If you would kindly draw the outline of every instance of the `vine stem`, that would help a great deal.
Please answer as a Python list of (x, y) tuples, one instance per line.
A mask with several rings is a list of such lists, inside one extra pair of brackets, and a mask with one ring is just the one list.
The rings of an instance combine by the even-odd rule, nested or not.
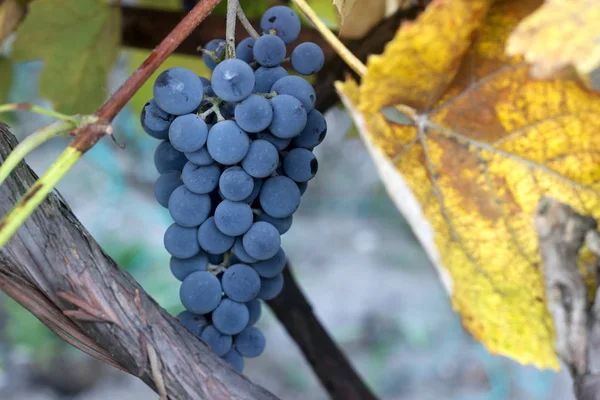
[(315, 12), (305, 0), (292, 0), (300, 9), (331, 46), (347, 65), (351, 68), (362, 78), (367, 72), (367, 68), (338, 38), (319, 18)]
[(232, 59), (236, 58), (235, 49), (235, 31), (237, 18), (236, 17), (239, 6), (238, 0), (227, 0), (226, 32), (226, 46), (225, 51), (226, 59)]
[(240, 22), (249, 35), (255, 40), (257, 40), (260, 38), (260, 34), (256, 31), (248, 19), (243, 10), (242, 6), (238, 3), (237, 12), (237, 16)]
[(78, 124), (78, 119), (76, 116), (72, 116), (64, 114), (51, 110), (35, 105), (31, 103), (12, 103), (8, 104), (0, 105), (0, 113), (11, 111), (30, 111), (35, 113), (52, 117), (59, 120), (68, 121)]
[(103, 136), (112, 132), (111, 122), (133, 96), (165, 60), (192, 32), (210, 13), (222, 0), (201, 0), (162, 41), (150, 54), (134, 72), (105, 103), (101, 106), (93, 116), (94, 122), (82, 124), (74, 139), (47, 171), (25, 194), (13, 208), (0, 222), (0, 250), (6, 243), (43, 200), (56, 184), (84, 154), (98, 142)]

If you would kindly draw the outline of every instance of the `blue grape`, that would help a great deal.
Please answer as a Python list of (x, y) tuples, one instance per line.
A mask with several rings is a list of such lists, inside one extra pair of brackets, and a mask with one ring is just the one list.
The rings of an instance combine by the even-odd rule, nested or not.
[(254, 140), (250, 145), (250, 147), (246, 156), (242, 161), (242, 168), (251, 176), (255, 178), (264, 178), (272, 174), (276, 170), (279, 163), (279, 155), (277, 150), (273, 144), (265, 140)]
[(252, 194), (254, 187), (254, 179), (249, 175), (240, 167), (230, 167), (223, 172), (219, 180), (219, 189), (224, 198), (233, 201), (242, 201)]
[(232, 119), (234, 118), (236, 105), (237, 103), (233, 102), (229, 102), (227, 103), (223, 103), (219, 106), (219, 110), (221, 114), (224, 119)]
[(240, 354), (236, 349), (232, 349), (224, 355), (221, 357), (233, 366), (238, 372), (242, 373), (245, 365), (243, 357)]
[(212, 192), (218, 185), (221, 173), (221, 168), (216, 164), (212, 164), (204, 166), (199, 166), (189, 161), (184, 167), (181, 175), (183, 183), (191, 192), (199, 194), (204, 194)]
[(297, 182), (298, 187), (300, 191), (301, 197), (304, 194), (307, 189), (308, 185), (308, 182)]
[(286, 255), (282, 248), (280, 248), (276, 255), (270, 259), (257, 262), (251, 265), (258, 273), (261, 277), (266, 278), (274, 278), (282, 272), (286, 265)]
[(260, 65), (268, 67), (275, 67), (282, 63), (286, 55), (286, 45), (280, 37), (273, 35), (264, 35), (255, 42), (253, 50), (254, 57)]
[(242, 331), (247, 326), (249, 319), (249, 314), (248, 309), (245, 304), (239, 303), (227, 298), (223, 298), (217, 308), (212, 312), (212, 321), (215, 328), (224, 334), (230, 335), (234, 335)]
[[(205, 95), (211, 97), (215, 97), (215, 94), (213, 90), (212, 89), (210, 80), (204, 77), (201, 76), (199, 77), (202, 82)], [(212, 104), (208, 102), (205, 103), (212, 105)]]
[(208, 267), (208, 257), (204, 252), (200, 251), (198, 254), (190, 258), (184, 259), (177, 258), (175, 257), (171, 257), (170, 262), (170, 269), (175, 278), (182, 281), (189, 275), (194, 272), (201, 271), (206, 271)]
[(321, 113), (317, 110), (314, 109), (307, 114), (307, 123), (301, 134), (293, 139), (293, 146), (311, 150), (323, 141), (327, 132), (327, 124), (325, 119)]
[(241, 60), (249, 64), (254, 60), (253, 49), (255, 41), (252, 37), (248, 37), (239, 42), (236, 48), (236, 58)]
[(223, 334), (216, 329), (213, 325), (208, 325), (203, 331), (201, 335), (201, 339), (219, 356), (223, 356), (229, 352), (232, 346), (232, 337), (229, 335)]
[(240, 128), (247, 132), (256, 133), (261, 131), (267, 128), (271, 122), (273, 117), (273, 110), (269, 101), (262, 96), (252, 94), (237, 105), (235, 109), (235, 119)]
[(179, 186), (172, 194), (169, 199), (168, 208), (171, 216), (176, 223), (185, 227), (196, 227), (203, 223), (208, 217), (211, 211), (211, 200), (209, 196), (205, 194), (196, 194), (192, 192), (184, 186)]
[(261, 313), (261, 304), (259, 300), (255, 298), (255, 299), (252, 300), (246, 303), (249, 313), (249, 319), (247, 327), (252, 326), (260, 319)]
[(168, 113), (175, 115), (181, 115), (190, 113), (196, 111), (202, 101), (203, 95), (203, 86), (201, 81), (195, 73), (187, 69), (176, 67), (163, 71), (157, 78), (153, 87), (153, 94), (156, 104), (163, 110)]
[(192, 313), (187, 310), (179, 313), (177, 317), (184, 327), (185, 327), (189, 330), (195, 335), (199, 337), (206, 326), (209, 324), (205, 316), (197, 314)]
[(257, 327), (248, 327), (234, 337), (234, 345), (236, 349), (242, 356), (249, 357), (257, 357), (264, 351), (266, 343), (263, 333)]
[(222, 294), (221, 284), (218, 278), (208, 271), (198, 271), (192, 273), (185, 278), (182, 283), (180, 289), (180, 298), (183, 305), (188, 311), (197, 314), (206, 314), (216, 309), (221, 302)]
[(303, 75), (310, 75), (316, 73), (323, 67), (325, 58), (323, 51), (317, 44), (310, 42), (304, 42), (297, 46), (293, 51), (291, 57), (291, 64), (295, 71)]
[(243, 235), (243, 246), (245, 251), (252, 257), (258, 260), (266, 260), (271, 258), (276, 255), (281, 245), (281, 241), (279, 233), (275, 227), (267, 222), (260, 221), (254, 223), (247, 232)]
[(160, 174), (163, 174), (170, 171), (181, 171), (187, 160), (184, 155), (184, 154), (175, 149), (168, 141), (162, 141), (157, 147), (154, 154), (154, 163), (157, 170)]
[[(204, 48), (206, 50), (215, 52), (216, 59), (219, 59), (221, 57), (226, 45), (225, 39), (214, 39), (209, 41)], [(208, 54), (202, 54), (202, 58), (205, 64), (209, 69), (214, 70), (218, 63)]]
[(288, 177), (297, 182), (306, 182), (314, 177), (318, 170), (318, 162), (312, 151), (302, 148), (295, 148), (288, 152), (283, 161), (284, 172)]
[(277, 150), (282, 151), (286, 148), (288, 147), (292, 140), (293, 139), (286, 139), (277, 137), (266, 131), (262, 132), (260, 132), (256, 134), (256, 139), (260, 139), (265, 140), (269, 142), (274, 145)]
[(185, 114), (187, 115), (178, 116), (171, 124), (169, 131), (169, 140), (172, 146), (179, 151), (184, 152), (193, 152), (199, 150), (205, 144), (208, 134), (208, 128), (205, 122), (196, 114)]
[(252, 224), (254, 216), (252, 210), (248, 204), (243, 202), (236, 202), (228, 200), (223, 200), (217, 207), (214, 214), (215, 219), (215, 223), (218, 229), (223, 233), (230, 236), (238, 236), (244, 234), (249, 229)]
[(235, 59), (228, 59), (217, 65), (213, 72), (211, 82), (212, 89), (218, 97), (225, 101), (229, 102), (240, 101), (247, 97), (253, 90), (255, 83), (254, 73), (251, 67), (243, 61)]
[(208, 254), (208, 259), (210, 264), (214, 265), (218, 265), (224, 262), (224, 254)]
[(172, 256), (183, 259), (192, 257), (199, 253), (200, 249), (197, 238), (197, 228), (192, 228), (184, 227), (174, 223), (167, 228), (164, 237), (164, 245), (166, 249)]
[(283, 6), (275, 6), (268, 9), (263, 15), (260, 22), (261, 28), (265, 34), (273, 33), (282, 39), (285, 44), (289, 44), (297, 39), (301, 29), (300, 19), (297, 15), (291, 8)]
[(244, 264), (235, 264), (226, 269), (222, 277), (222, 285), (225, 295), (232, 300), (245, 303), (255, 299), (260, 290), (260, 277), (256, 270), (249, 266)]
[(272, 67), (273, 68), (265, 67), (260, 67), (254, 72), (255, 78), (255, 86), (253, 92), (258, 93), (269, 93), (274, 83), (283, 77), (288, 76), (288, 72), (282, 66)]
[(285, 139), (293, 138), (301, 133), (305, 127), (307, 122), (307, 112), (305, 107), (299, 100), (292, 96), (284, 94), (275, 97), (270, 101), (273, 108), (273, 118), (269, 128), (270, 132), (277, 137)]
[(293, 219), (293, 215), (283, 218), (275, 218), (263, 212), (257, 218), (258, 221), (262, 221), (267, 222), (271, 224), (279, 231), (280, 235), (285, 234), (291, 227)]
[(170, 125), (175, 117), (159, 108), (154, 99), (147, 102), (142, 110), (140, 118), (142, 127), (146, 133), (155, 138), (163, 140), (167, 139)]
[(258, 297), (264, 300), (270, 300), (274, 298), (282, 291), (284, 282), (282, 274), (280, 274), (272, 278), (261, 278), (261, 289), (259, 293)]
[(236, 237), (229, 236), (222, 233), (216, 226), (214, 217), (209, 217), (200, 227), (198, 230), (198, 241), (201, 248), (210, 254), (220, 254), (224, 253), (232, 247)]
[(160, 175), (155, 184), (154, 191), (155, 189), (155, 196), (158, 203), (164, 207), (168, 207), (168, 202), (169, 198), (174, 190), (179, 186), (183, 185), (181, 178), (181, 173), (178, 171), (171, 171)]
[(188, 152), (184, 153), (187, 159), (193, 163), (200, 166), (204, 166), (212, 164), (216, 161), (212, 158), (209, 153), (207, 147), (204, 146), (200, 149), (194, 152)]
[(314, 89), (310, 83), (303, 78), (298, 76), (287, 76), (280, 79), (272, 85), (271, 91), (275, 91), (280, 95), (290, 95), (301, 101), (305, 108), (307, 113), (313, 110), (316, 99), (316, 95)]
[(232, 165), (241, 161), (246, 155), (250, 146), (250, 140), (247, 134), (233, 121), (229, 120), (225, 120), (217, 123), (210, 130), (207, 142), (207, 148), (212, 158), (219, 163), (226, 165)]
[(245, 199), (243, 201), (249, 204), (253, 203), (254, 201), (258, 196), (262, 187), (263, 180), (261, 179), (255, 178), (254, 181), (254, 187), (252, 193)]
[(238, 237), (235, 241), (233, 248), (233, 253), (241, 262), (246, 263), (253, 263), (258, 261), (258, 260), (250, 256), (245, 250), (243, 246), (243, 242), (242, 238)]
[(275, 218), (284, 218), (294, 214), (300, 203), (300, 191), (296, 183), (288, 177), (280, 176), (275, 176), (265, 181), (261, 190), (259, 197), (261, 206), (267, 214)]

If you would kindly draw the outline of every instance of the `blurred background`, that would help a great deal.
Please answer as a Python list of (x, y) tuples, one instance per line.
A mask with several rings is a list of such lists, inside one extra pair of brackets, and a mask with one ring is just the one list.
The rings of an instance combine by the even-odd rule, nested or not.
[[(525, 400), (571, 399), (571, 385), (564, 374), (519, 365), (503, 357), (491, 355), (462, 329), (433, 268), (405, 222), (388, 197), (346, 111), (338, 104), (326, 113), (329, 129), (325, 142), (315, 150), (320, 164), (318, 176), (312, 180), (290, 231), (282, 237), (284, 247), (294, 267), (295, 274), (321, 322), (340, 345), (366, 382), (382, 399)], [(151, 156), (158, 142), (145, 134), (139, 124), (139, 111), (151, 95), (151, 87), (147, 84), (120, 114), (114, 123), (114, 140), (105, 137), (57, 186), (75, 213), (100, 244), (122, 267), (127, 269), (160, 304), (174, 314), (182, 310), (178, 297), (179, 283), (169, 272), (168, 255), (162, 244), (163, 232), (170, 223), (170, 215), (154, 200), (153, 183), (157, 176)], [(62, 342), (39, 321), (3, 294), (0, 298), (0, 399), (31, 399), (50, 400), (151, 399), (157, 397), (142, 382), (108, 367)], [(328, 399), (299, 350), (265, 306), (259, 325), (267, 338), (267, 349), (261, 357), (247, 360), (245, 373), (251, 380), (271, 390), (282, 399)], [(1, 94), (7, 102), (30, 102), (51, 107), (38, 93), (41, 61), (13, 64), (11, 85)], [(124, 49), (110, 76), (106, 92), (113, 92), (145, 57), (148, 51)], [(55, 139), (25, 158), (31, 167), (40, 175), (68, 143), (68, 139)], [(26, 112), (3, 117), (19, 140), (52, 120)], [(160, 70), (174, 65), (188, 67), (207, 77), (209, 73), (197, 57), (172, 56)], [(311, 3), (329, 25), (335, 26), (335, 13), (330, 0), (318, 0)], [(125, 3), (178, 9), (181, 1), (145, 0)], [(259, 14), (267, 8), (265, 0), (246, 12)], [(127, 145), (122, 150), (115, 142)]]

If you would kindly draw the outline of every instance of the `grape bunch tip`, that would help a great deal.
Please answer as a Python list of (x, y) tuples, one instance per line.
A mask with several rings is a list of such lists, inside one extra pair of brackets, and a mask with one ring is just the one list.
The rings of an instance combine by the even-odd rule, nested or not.
[(154, 82), (153, 97), (142, 109), (141, 126), (151, 137), (161, 140), (154, 154), (154, 162), (159, 175), (155, 185), (155, 196), (160, 205), (167, 208), (174, 222), (164, 233), (164, 246), (171, 256), (170, 269), (175, 278), (181, 281), (180, 298), (185, 310), (177, 316), (181, 323), (239, 371), (244, 370), (244, 357), (257, 357), (265, 350), (265, 336), (255, 325), (261, 314), (261, 302), (275, 298), (283, 289), (283, 271), (286, 265), (286, 255), (281, 246), (281, 236), (289, 230), (307, 184), (317, 174), (318, 162), (312, 150), (324, 140), (327, 130), (325, 118), (315, 108), (316, 94), (311, 84), (301, 76), (288, 74), (287, 66), (300, 75), (310, 75), (319, 71), (324, 63), (324, 53), (318, 45), (308, 42), (297, 44), (287, 59), (288, 46), (297, 40), (301, 28), (299, 18), (290, 7), (275, 6), (265, 12), (260, 22), (263, 35), (257, 40), (249, 37), (236, 44), (236, 59), (224, 59), (225, 39), (215, 39), (205, 45), (202, 57), (207, 67), (213, 71), (210, 80), (184, 68), (171, 68), (162, 72)]

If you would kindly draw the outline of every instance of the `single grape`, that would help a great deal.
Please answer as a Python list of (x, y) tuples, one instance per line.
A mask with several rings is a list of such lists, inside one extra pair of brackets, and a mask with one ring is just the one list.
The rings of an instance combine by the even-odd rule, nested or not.
[(249, 255), (248, 255), (243, 246), (243, 241), (241, 237), (237, 237), (235, 241), (233, 248), (233, 252), (234, 254), (241, 262), (246, 263), (253, 263), (259, 261)]
[(276, 170), (279, 163), (279, 155), (277, 150), (274, 145), (267, 141), (258, 139), (252, 142), (246, 156), (242, 161), (242, 168), (251, 176), (257, 178), (264, 178), (272, 174)]
[(297, 46), (293, 51), (291, 57), (291, 64), (295, 71), (303, 75), (310, 75), (316, 73), (323, 67), (325, 58), (323, 51), (317, 44), (310, 42), (304, 42)]
[(265, 34), (273, 33), (282, 39), (285, 44), (289, 44), (297, 39), (301, 29), (300, 19), (297, 15), (291, 8), (284, 6), (275, 6), (268, 9), (263, 15), (260, 22), (261, 28)]
[(246, 303), (254, 299), (258, 294), (260, 290), (260, 277), (256, 270), (249, 266), (244, 264), (233, 264), (224, 273), (222, 277), (222, 284), (223, 290), (226, 296), (234, 301)]
[(312, 151), (302, 148), (295, 148), (288, 152), (283, 161), (283, 166), (285, 174), (293, 180), (297, 182), (306, 182), (314, 177), (318, 170), (318, 162)]
[(142, 127), (146, 133), (155, 138), (163, 140), (167, 139), (170, 125), (175, 117), (159, 108), (154, 99), (152, 99), (146, 103), (142, 110), (140, 118)]
[(266, 278), (273, 278), (282, 272), (286, 265), (286, 255), (282, 248), (280, 248), (276, 255), (270, 259), (257, 262), (251, 265), (258, 273), (261, 277)]
[(267, 128), (271, 122), (273, 117), (273, 110), (269, 101), (262, 96), (252, 94), (238, 104), (235, 109), (235, 119), (237, 124), (246, 132), (257, 133)]
[(217, 65), (213, 72), (211, 82), (212, 89), (219, 98), (228, 102), (236, 101), (240, 101), (247, 97), (253, 90), (255, 83), (254, 73), (251, 67), (243, 61), (235, 59), (228, 59)]
[(189, 330), (195, 335), (199, 337), (204, 329), (209, 323), (205, 316), (197, 314), (192, 313), (186, 310), (180, 313), (177, 317), (184, 327), (185, 327)]
[(254, 45), (253, 52), (254, 57), (260, 65), (268, 67), (275, 67), (282, 63), (286, 55), (286, 45), (280, 37), (273, 35), (264, 35), (257, 40)]
[(238, 372), (242, 373), (245, 365), (243, 357), (242, 357), (236, 349), (232, 349), (224, 355), (221, 357), (233, 366)]
[(242, 331), (247, 326), (249, 319), (249, 314), (248, 309), (245, 304), (239, 303), (227, 298), (223, 298), (218, 306), (212, 314), (212, 321), (214, 325), (221, 333), (229, 335), (234, 335)]
[(229, 120), (225, 120), (217, 123), (210, 130), (207, 142), (207, 148), (212, 158), (219, 163), (226, 165), (232, 165), (241, 161), (246, 155), (250, 146), (250, 140), (247, 134), (233, 121)]
[(241, 355), (247, 357), (257, 357), (264, 351), (266, 343), (263, 333), (257, 327), (250, 327), (245, 329), (234, 337), (234, 346)]
[(253, 92), (256, 93), (269, 93), (274, 83), (283, 77), (288, 76), (288, 72), (282, 66), (272, 67), (273, 68), (265, 67), (260, 67), (254, 72), (255, 78), (255, 86)]
[(229, 167), (222, 173), (219, 182), (219, 189), (224, 198), (233, 201), (242, 201), (252, 194), (254, 187), (254, 179), (249, 175), (240, 167)]
[(252, 210), (248, 204), (243, 202), (235, 202), (228, 200), (223, 200), (216, 208), (214, 215), (216, 226), (221, 232), (229, 236), (238, 236), (244, 234), (249, 229), (253, 222), (253, 214)]
[(297, 182), (298, 187), (300, 191), (301, 197), (304, 194), (307, 189), (308, 185), (308, 182)]
[(168, 202), (169, 198), (174, 190), (179, 186), (183, 185), (181, 178), (181, 173), (178, 171), (171, 171), (160, 175), (155, 184), (155, 196), (158, 203), (164, 207), (168, 207)]
[(189, 275), (194, 272), (201, 271), (206, 271), (208, 266), (208, 258), (206, 253), (200, 251), (198, 254), (190, 258), (184, 259), (177, 258), (175, 257), (171, 257), (170, 262), (170, 269), (175, 278), (182, 281)]
[(294, 214), (300, 203), (300, 190), (294, 181), (287, 177), (283, 176), (276, 176), (268, 179), (264, 183), (259, 196), (261, 206), (267, 214), (275, 218), (284, 218)]
[(261, 289), (259, 293), (258, 297), (264, 300), (270, 300), (274, 298), (282, 291), (284, 282), (282, 273), (272, 278), (261, 278)]
[(157, 170), (160, 174), (163, 174), (170, 171), (181, 171), (187, 160), (184, 155), (184, 154), (175, 149), (168, 141), (162, 141), (157, 147), (154, 154), (154, 163)]
[(192, 257), (199, 253), (200, 249), (197, 238), (197, 228), (190, 228), (181, 226), (175, 223), (174, 223), (167, 228), (164, 237), (164, 245), (166, 249), (172, 256), (183, 259)]
[(223, 356), (228, 353), (231, 349), (232, 345), (232, 336), (223, 334), (216, 329), (213, 325), (208, 325), (203, 331), (201, 335), (201, 339), (219, 356)]
[(184, 186), (179, 186), (172, 194), (169, 199), (168, 208), (171, 216), (176, 223), (185, 227), (196, 227), (203, 223), (209, 215), (211, 211), (211, 200), (209, 196), (205, 194), (196, 194), (192, 192)]
[(316, 99), (316, 95), (314, 89), (310, 83), (303, 78), (298, 76), (288, 76), (281, 78), (273, 84), (271, 91), (275, 91), (280, 95), (290, 95), (301, 101), (305, 108), (307, 113), (313, 110)]
[[(215, 52), (214, 56), (217, 60), (221, 57), (226, 45), (225, 39), (214, 39), (209, 41), (204, 48), (204, 50)], [(203, 53), (202, 58), (205, 64), (209, 69), (214, 70), (217, 65), (217, 63), (210, 54)]]
[(327, 124), (325, 119), (321, 113), (317, 110), (314, 109), (307, 114), (307, 123), (301, 134), (293, 139), (293, 146), (311, 150), (323, 141), (327, 132)]
[(249, 321), (247, 327), (252, 326), (260, 319), (261, 313), (261, 304), (259, 300), (256, 298), (246, 303), (245, 303), (248, 309), (249, 313)]
[(249, 64), (254, 60), (253, 49), (255, 41), (252, 37), (248, 37), (239, 42), (236, 48), (236, 58), (241, 60)]
[(171, 124), (169, 131), (169, 140), (172, 146), (179, 151), (184, 152), (193, 152), (199, 150), (205, 144), (208, 134), (208, 128), (205, 122), (196, 114), (184, 114), (186, 115), (178, 116)]
[(232, 247), (236, 237), (229, 236), (222, 233), (217, 227), (215, 223), (215, 217), (209, 217), (200, 227), (198, 230), (198, 241), (201, 248), (210, 254), (220, 254), (224, 253)]
[(284, 94), (275, 97), (270, 101), (273, 108), (273, 118), (269, 128), (270, 132), (277, 137), (285, 139), (293, 138), (301, 133), (305, 127), (307, 122), (307, 112), (305, 107), (299, 100), (292, 96)]
[(206, 271), (198, 271), (190, 274), (184, 279), (180, 288), (180, 298), (182, 303), (187, 310), (196, 314), (206, 314), (216, 309), (221, 301), (222, 293), (221, 283), (217, 277), (211, 273)]
[(191, 162), (187, 162), (183, 169), (181, 176), (184, 184), (191, 192), (199, 194), (204, 194), (212, 192), (218, 185), (221, 173), (220, 167), (216, 163), (204, 166), (199, 166)]
[(271, 258), (276, 255), (281, 245), (281, 241), (279, 233), (275, 227), (267, 222), (260, 221), (253, 224), (243, 237), (243, 246), (248, 255), (258, 260), (266, 260)]
[(203, 97), (203, 86), (201, 81), (195, 73), (187, 69), (176, 67), (163, 71), (157, 78), (153, 87), (153, 94), (156, 104), (163, 110), (168, 113), (175, 115), (181, 115), (193, 112), (199, 107)]
[(200, 166), (204, 166), (209, 165), (214, 163), (214, 159), (210, 155), (206, 146), (203, 146), (202, 148), (194, 152), (188, 152), (184, 153), (187, 159), (193, 163)]
[(245, 199), (243, 201), (249, 204), (253, 203), (254, 201), (258, 196), (262, 187), (263, 180), (261, 179), (255, 178), (254, 181), (254, 187), (252, 193)]
[(257, 221), (262, 221), (267, 222), (271, 224), (279, 231), (280, 235), (285, 234), (291, 227), (293, 219), (293, 215), (283, 218), (275, 218), (263, 212), (257, 216)]
[(282, 151), (288, 147), (292, 140), (288, 138), (286, 139), (277, 137), (266, 131), (256, 133), (256, 139), (260, 139), (265, 140), (269, 142), (274, 145), (277, 150)]

